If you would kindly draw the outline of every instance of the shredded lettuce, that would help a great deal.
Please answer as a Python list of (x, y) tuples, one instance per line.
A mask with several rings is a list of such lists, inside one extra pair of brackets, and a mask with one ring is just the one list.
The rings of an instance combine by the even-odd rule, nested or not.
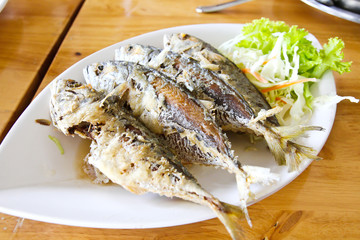
[(285, 125), (303, 124), (311, 117), (314, 99), (310, 90), (311, 85), (320, 79), (325, 72), (329, 70), (335, 71), (341, 74), (350, 71), (351, 62), (343, 62), (344, 55), (343, 52), (344, 46), (344, 42), (337, 37), (329, 39), (327, 44), (324, 44), (322, 49), (317, 49), (307, 37), (309, 34), (307, 30), (294, 26), (290, 26), (281, 21), (271, 21), (265, 18), (262, 18), (245, 25), (241, 30), (241, 34), (230, 40), (224, 43), (219, 47), (219, 51), (225, 55), (244, 71), (250, 80), (264, 95), (269, 103), (272, 107), (279, 106), (283, 108), (283, 111), (277, 114), (280, 124)]
[(330, 106), (333, 104), (336, 104), (344, 100), (348, 100), (351, 102), (355, 103), (359, 103), (359, 100), (351, 96), (346, 96), (330, 95), (332, 96), (327, 95), (323, 95), (323, 96), (316, 97), (313, 102), (315, 106), (319, 106), (323, 107)]
[(295, 53), (294, 48), (298, 48), (297, 54), (300, 62), (299, 74), (305, 77), (313, 78), (320, 78), (326, 70), (330, 69), (337, 72), (342, 73), (350, 71), (351, 62), (342, 62), (344, 56), (342, 51), (344, 47), (344, 42), (337, 37), (329, 39), (327, 44), (324, 44), (323, 49), (320, 50), (313, 46), (312, 42), (306, 38), (308, 32), (304, 29), (293, 26), (290, 27), (281, 21), (271, 21), (265, 18), (260, 18), (262, 19), (255, 20), (250, 24), (245, 25), (242, 30), (242, 35), (247, 37), (237, 43), (236, 46), (239, 47), (261, 50), (264, 55), (270, 53), (274, 48), (278, 39), (280, 34), (282, 35), (284, 44), (286, 45), (286, 54), (291, 62)]

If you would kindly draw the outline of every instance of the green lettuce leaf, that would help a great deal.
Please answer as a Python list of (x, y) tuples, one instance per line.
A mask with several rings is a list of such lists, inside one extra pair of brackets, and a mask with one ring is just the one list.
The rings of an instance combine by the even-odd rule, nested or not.
[(281, 21), (273, 22), (265, 18), (254, 20), (251, 24), (247, 24), (243, 27), (242, 32), (243, 35), (248, 36), (247, 38), (239, 42), (236, 46), (240, 47), (251, 48), (262, 50), (263, 54), (269, 53), (273, 48), (276, 42), (277, 36), (273, 36), (273, 33), (278, 32), (286, 32), (290, 29), (285, 23)]
[(324, 44), (323, 48), (319, 52), (319, 58), (321, 59), (321, 63), (314, 66), (314, 67), (311, 73), (312, 73), (312, 77), (319, 78), (321, 77), (326, 70), (330, 69), (337, 72), (341, 74), (345, 72), (349, 72), (350, 70), (351, 62), (342, 62), (344, 55), (342, 51), (344, 47), (344, 42), (340, 39), (336, 37), (335, 38), (331, 38), (329, 39), (327, 44)]
[(284, 42), (286, 43), (288, 59), (292, 60), (295, 47), (299, 47), (297, 53), (299, 56), (300, 65), (299, 66), (299, 74), (305, 77), (312, 78), (320, 78), (326, 71), (330, 69), (341, 74), (350, 71), (351, 62), (343, 62), (344, 53), (343, 55), (344, 42), (338, 38), (330, 38), (327, 44), (324, 44), (323, 49), (320, 50), (314, 47), (311, 41), (305, 37), (309, 34), (305, 29), (299, 28), (296, 26), (288, 26), (285, 22), (279, 21), (271, 21), (265, 18), (261, 18), (253, 21), (253, 22), (245, 25), (242, 30), (242, 34), (246, 37), (235, 45), (238, 47), (251, 48), (261, 50), (264, 54), (268, 54), (274, 47), (280, 32), (284, 34)]
[(314, 98), (311, 93), (310, 88), (310, 87), (312, 83), (310, 82), (305, 82), (304, 85), (304, 93), (303, 93), (305, 100), (306, 106), (310, 109), (312, 109), (312, 103)]

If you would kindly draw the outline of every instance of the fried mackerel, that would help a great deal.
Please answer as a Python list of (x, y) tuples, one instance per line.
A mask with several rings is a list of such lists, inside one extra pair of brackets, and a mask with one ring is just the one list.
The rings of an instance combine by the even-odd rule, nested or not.
[[(262, 93), (255, 87), (241, 70), (231, 61), (220, 53), (216, 48), (200, 39), (190, 35), (182, 33), (178, 33), (174, 34), (164, 35), (164, 48), (177, 53), (184, 54), (200, 63), (201, 66), (215, 72), (219, 73), (218, 75), (223, 81), (227, 83), (240, 93), (254, 111), (256, 115), (263, 109), (266, 110), (270, 110), (271, 108)], [(271, 116), (266, 119), (276, 126), (280, 126), (275, 116)]]
[(233, 239), (240, 239), (241, 235), (240, 219), (244, 216), (241, 208), (220, 201), (202, 188), (195, 179), (181, 164), (176, 157), (164, 144), (159, 138), (133, 117), (122, 110), (122, 106), (119, 102), (119, 97), (113, 96), (107, 96), (72, 80), (56, 80), (51, 86), (50, 112), (54, 125), (66, 135), (76, 135), (93, 140), (88, 161), (93, 165), (113, 182), (120, 185), (132, 193), (139, 194), (151, 192), (170, 197), (177, 197), (206, 206), (213, 210), (230, 234)]
[[(162, 50), (154, 47), (132, 44), (134, 45), (123, 46), (115, 51), (115, 59), (137, 62), (157, 70), (163, 73), (178, 84), (189, 90), (194, 97), (200, 100), (209, 112), (214, 115), (218, 124), (225, 130), (246, 132), (258, 135), (264, 137), (268, 145), (278, 164), (288, 166), (290, 171), (297, 170), (304, 159), (319, 159), (316, 155), (315, 150), (295, 143), (289, 140), (301, 134), (307, 130), (319, 130), (322, 128), (309, 126), (305, 127), (301, 126), (293, 128), (278, 127), (267, 119), (276, 113), (276, 109), (272, 109), (256, 112), (260, 107), (252, 108), (257, 101), (250, 103), (232, 86), (228, 82), (224, 81), (224, 73), (202, 67), (200, 63), (194, 59), (190, 58), (186, 55), (173, 52), (166, 49)], [(247, 98), (254, 98), (254, 94), (250, 94)], [(252, 90), (246, 89), (242, 91), (251, 92)]]
[[(246, 213), (246, 202), (251, 198), (249, 187), (251, 183), (259, 182), (269, 184), (277, 180), (278, 176), (270, 173), (268, 169), (257, 167), (247, 166), (243, 168), (238, 160), (234, 155), (230, 147), (230, 142), (217, 125), (212, 116), (207, 113), (206, 109), (188, 94), (186, 90), (178, 87), (168, 78), (164, 75), (156, 71), (134, 63), (117, 61), (107, 61), (89, 65), (84, 70), (84, 75), (87, 83), (97, 90), (106, 91), (109, 95), (119, 96), (123, 102), (124, 106), (147, 127), (153, 132), (165, 138), (169, 146), (179, 157), (183, 163), (198, 164), (220, 167), (230, 172), (235, 174), (238, 189), (240, 197), (240, 204)], [(247, 218), (250, 223), (247, 213)]]
[(111, 96), (116, 96), (120, 98), (124, 106), (129, 111), (154, 133), (164, 136), (173, 149), (177, 149), (177, 154), (183, 159), (184, 163), (191, 163), (197, 161), (205, 165), (212, 165), (222, 167), (225, 163), (228, 169), (234, 168), (239, 170), (240, 164), (234, 156), (227, 138), (213, 120), (212, 116), (208, 115), (205, 109), (192, 98), (184, 91), (175, 85), (165, 76), (154, 70), (145, 67), (135, 63), (116, 61), (107, 61), (89, 65), (84, 70), (85, 81), (98, 91), (103, 91)]

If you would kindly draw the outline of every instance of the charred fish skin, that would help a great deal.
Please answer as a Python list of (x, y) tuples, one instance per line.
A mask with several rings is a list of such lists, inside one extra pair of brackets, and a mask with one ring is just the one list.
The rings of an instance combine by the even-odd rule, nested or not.
[[(187, 55), (196, 60), (205, 67), (218, 72), (221, 78), (232, 86), (234, 90), (244, 97), (255, 114), (253, 117), (257, 117), (259, 113), (263, 110), (271, 111), (271, 107), (261, 93), (249, 80), (245, 75), (234, 63), (224, 56), (214, 47), (202, 40), (188, 34), (181, 33), (164, 35), (164, 47), (169, 50)], [(290, 171), (297, 171), (304, 160), (317, 160), (322, 159), (317, 156), (316, 151), (311, 148), (297, 144), (289, 140), (290, 138), (284, 134), (284, 128), (280, 127), (275, 115), (267, 117), (256, 123), (252, 122), (249, 124), (254, 129), (254, 132), (263, 136), (268, 144), (270, 149), (279, 165), (287, 165)], [(300, 135), (306, 131), (312, 130), (321, 131), (324, 129), (316, 126), (300, 126), (293, 129), (298, 134), (293, 134), (292, 138)]]
[[(118, 95), (125, 91), (127, 92), (122, 98), (131, 110), (135, 117), (139, 118), (149, 129), (155, 133), (163, 135), (173, 144), (172, 148), (179, 148), (176, 152), (189, 154), (188, 161), (193, 163), (197, 161), (206, 165), (211, 165), (224, 166), (230, 169), (235, 165), (240, 165), (235, 159), (228, 140), (211, 116), (207, 114), (207, 111), (184, 91), (176, 86), (163, 75), (155, 71), (137, 64), (128, 62), (112, 61), (107, 61), (90, 65), (84, 69), (84, 75), (87, 83), (91, 84), (95, 89)], [(225, 163), (223, 159), (227, 159)]]
[[(115, 55), (115, 59), (119, 60), (136, 61), (156, 69), (166, 74), (173, 79), (176, 83), (181, 84), (203, 102), (209, 112), (214, 112), (217, 122), (224, 130), (249, 132), (264, 137), (276, 161), (280, 165), (287, 165), (290, 171), (295, 171), (299, 169), (302, 162), (306, 160), (317, 160), (316, 151), (310, 148), (296, 144), (290, 140), (289, 136), (283, 136), (281, 127), (277, 127), (269, 121), (269, 115), (256, 122), (252, 120), (259, 118), (260, 111), (256, 114), (249, 104), (234, 88), (230, 88), (218, 75), (212, 74), (210, 70), (199, 67), (199, 64), (195, 63), (191, 59), (167, 50), (167, 49), (162, 50), (151, 47), (133, 44), (116, 50)], [(300, 126), (293, 130), (299, 135), (308, 130), (322, 130), (318, 127), (304, 127)], [(268, 113), (274, 111), (271, 108)], [(143, 57), (140, 62), (141, 56)]]
[(125, 61), (137, 62), (141, 64), (155, 69), (166, 75), (176, 83), (182, 86), (190, 91), (194, 98), (199, 99), (209, 112), (213, 114), (217, 122), (224, 130), (241, 131), (249, 131), (249, 129), (244, 127), (254, 114), (251, 109), (243, 98), (235, 92), (213, 72), (205, 68), (202, 68), (199, 63), (192, 59), (185, 56), (170, 51), (158, 49), (154, 47), (134, 44), (115, 49), (115, 59)]
[[(191, 180), (196, 181), (182, 164), (173, 155), (170, 151), (166, 150), (165, 146), (161, 139), (149, 130), (128, 113), (122, 106), (119, 99), (112, 96), (107, 96), (103, 93), (96, 91), (89, 86), (85, 86), (72, 80), (59, 80), (57, 83), (52, 85), (52, 95), (50, 103), (50, 109), (51, 117), (55, 127), (66, 135), (76, 135), (93, 140), (98, 144), (102, 142), (105, 144), (103, 148), (114, 138), (119, 139), (119, 146), (123, 143), (122, 147), (129, 148), (140, 145), (146, 145), (145, 151), (140, 153), (141, 158), (146, 158), (147, 154), (151, 156), (151, 151), (156, 155), (161, 155), (169, 158), (174, 168), (183, 173)], [(93, 153), (87, 157), (87, 162), (92, 163), (91, 159), (95, 158)], [(114, 136), (119, 133), (121, 136)], [(124, 142), (120, 141), (120, 137)]]
[[(206, 109), (189, 95), (186, 90), (178, 87), (169, 79), (165, 75), (135, 63), (115, 61), (108, 61), (90, 65), (84, 69), (85, 81), (99, 90), (104, 90), (100, 85), (104, 86), (106, 92), (110, 91), (109, 95), (121, 96), (126, 106), (131, 110), (132, 114), (154, 133), (164, 136), (171, 149), (181, 158), (182, 163), (199, 164), (224, 168), (229, 172), (235, 174), (239, 192), (242, 207), (246, 210), (246, 203), (250, 195), (249, 182), (248, 178), (249, 174), (242, 169), (241, 164), (234, 155), (229, 142), (226, 136), (218, 126), (211, 115), (209, 115)], [(108, 86), (114, 86), (114, 90), (107, 89)], [(98, 83), (102, 81), (107, 84)]]
[[(249, 104), (254, 111), (256, 115), (263, 109), (267, 110), (271, 109), (271, 107), (266, 100), (262, 93), (255, 87), (241, 70), (231, 61), (220, 53), (215, 47), (204, 41), (188, 34), (180, 33), (165, 35), (164, 38), (164, 48), (174, 52), (185, 54), (199, 62), (202, 66), (218, 73), (220, 77), (240, 93)], [(275, 126), (280, 126), (275, 116), (271, 116), (266, 119)]]
[[(233, 239), (241, 239), (241, 231), (240, 220), (245, 215), (240, 208), (220, 201), (202, 188), (195, 179), (180, 163), (172, 153), (162, 143), (155, 135), (134, 118), (119, 108), (118, 100), (113, 97), (100, 99), (105, 95), (101, 94), (97, 95), (91, 87), (76, 84), (71, 80), (58, 80), (51, 85), (50, 112), (56, 127), (66, 135), (78, 135), (92, 139), (91, 150), (88, 161), (98, 169), (113, 182), (136, 194), (151, 192), (170, 197), (177, 197), (207, 206), (212, 209), (224, 225)], [(96, 126), (95, 130), (91, 129)]]

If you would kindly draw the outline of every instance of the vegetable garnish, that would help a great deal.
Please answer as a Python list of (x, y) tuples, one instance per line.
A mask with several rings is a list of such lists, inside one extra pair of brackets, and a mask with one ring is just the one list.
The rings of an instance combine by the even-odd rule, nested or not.
[(268, 81), (262, 77), (259, 73), (255, 72), (253, 72), (248, 68), (244, 68), (241, 70), (245, 73), (248, 73), (252, 75), (259, 81), (263, 83), (268, 83)]
[(55, 143), (59, 150), (62, 155), (64, 154), (64, 150), (60, 142), (56, 137), (49, 135), (47, 136)]
[(305, 78), (303, 79), (298, 79), (298, 80), (285, 83), (281, 84), (275, 85), (274, 86), (262, 89), (261, 90), (262, 93), (264, 93), (275, 90), (285, 88), (295, 84), (306, 82), (312, 81), (316, 81), (316, 79), (314, 78)]
[[(335, 71), (341, 74), (350, 71), (351, 62), (343, 62), (343, 54), (344, 42), (337, 37), (329, 39), (327, 44), (324, 44), (322, 49), (317, 49), (307, 37), (309, 33), (304, 29), (294, 26), (289, 26), (281, 21), (271, 21), (265, 18), (262, 18), (245, 25), (241, 30), (241, 34), (230, 40), (224, 43), (219, 47), (219, 51), (235, 63), (248, 77), (251, 82), (262, 92), (269, 103), (272, 107), (280, 106), (284, 109), (276, 115), (281, 125), (291, 125), (304, 124), (311, 118), (314, 102), (320, 102), (313, 97), (310, 88), (313, 83), (318, 81), (326, 71), (331, 70)], [(349, 99), (348, 97), (336, 98), (339, 99)]]

